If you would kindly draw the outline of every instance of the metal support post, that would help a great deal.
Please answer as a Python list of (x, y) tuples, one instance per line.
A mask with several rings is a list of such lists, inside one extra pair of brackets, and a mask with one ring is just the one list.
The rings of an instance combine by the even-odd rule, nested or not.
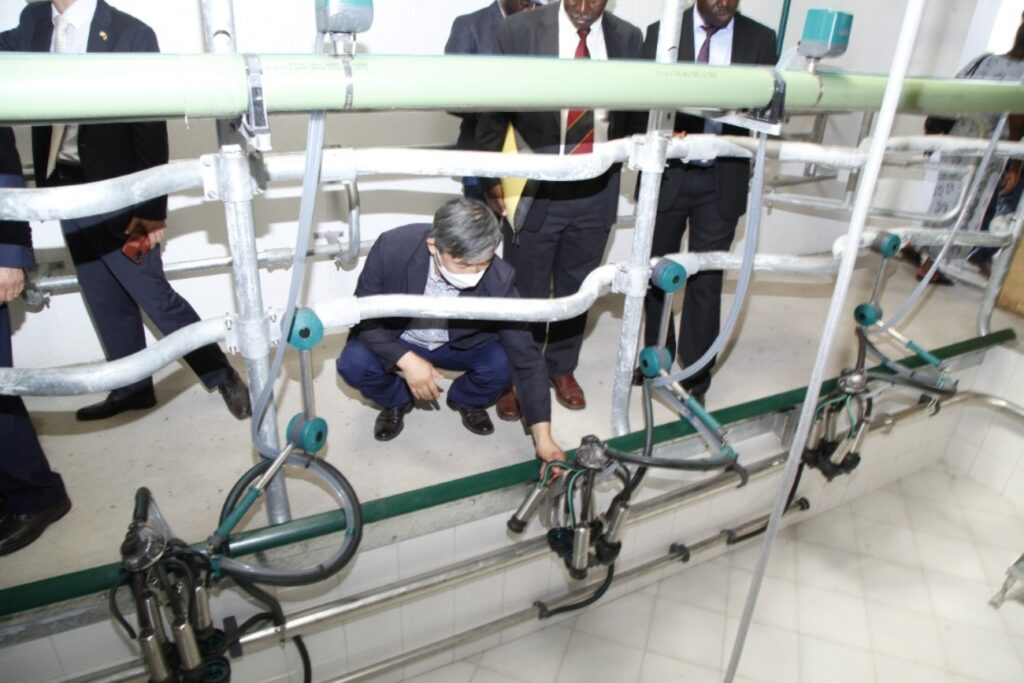
[[(846, 311), (846, 301), (856, 262), (856, 249), (847, 249), (844, 253), (818, 351), (790, 451), (769, 520), (762, 551), (756, 566), (733, 646), (724, 680), (728, 683), (734, 682), (775, 538), (778, 533), (786, 505), (811, 428), (827, 365), (832, 353), (841, 318)], [(848, 245), (859, 243), (878, 181), (888, 139), (890, 135), (927, 0), (908, 0), (901, 31), (897, 44), (878, 122), (860, 184), (848, 233)]]
[(1020, 201), (1011, 221), (1011, 231), (1012, 239), (1010, 243), (999, 251), (993, 261), (993, 267), (983, 297), (978, 317), (977, 326), (979, 335), (989, 334), (992, 315), (1000, 292), (1008, 274), (1014, 257), (1020, 246), (1021, 240), (1024, 235), (1024, 201)]
[[(630, 259), (630, 269), (650, 268), (650, 256), (660, 188), (667, 155), (668, 132), (673, 128), (674, 112), (655, 110), (650, 112), (646, 137), (635, 149), (629, 164), (642, 172), (636, 212), (636, 222)], [(629, 432), (629, 404), (632, 385), (632, 375), (639, 343), (646, 287), (643, 292), (626, 292), (622, 328), (614, 377), (611, 420), (613, 434), (619, 436)], [(684, 8), (681, 0), (666, 0), (660, 24), (656, 62), (664, 64), (676, 63), (678, 54), (678, 39), (681, 29)]]

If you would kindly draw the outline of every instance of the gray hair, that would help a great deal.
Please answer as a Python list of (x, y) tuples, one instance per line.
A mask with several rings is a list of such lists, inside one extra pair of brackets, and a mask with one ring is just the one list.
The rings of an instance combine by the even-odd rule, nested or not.
[(447, 202), (435, 212), (431, 234), (434, 239), (436, 247), (442, 252), (456, 259), (471, 263), (483, 261), (492, 256), (502, 238), (498, 221), (493, 212), (484, 204), (476, 200), (457, 198)]

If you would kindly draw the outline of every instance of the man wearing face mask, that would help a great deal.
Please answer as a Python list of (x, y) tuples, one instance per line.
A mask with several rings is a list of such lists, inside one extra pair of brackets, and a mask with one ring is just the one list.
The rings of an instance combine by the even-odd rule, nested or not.
[[(502, 187), (496, 179), (482, 179), (492, 210), (506, 218), (504, 258), (514, 267), (520, 292), (530, 298), (564, 297), (576, 293), (585, 277), (601, 263), (611, 227), (617, 214), (621, 168), (617, 165), (595, 179), (567, 182), (543, 182), (529, 185), (514, 215), (507, 215)], [(507, 18), (497, 32), (494, 53), (594, 60), (640, 59), (643, 35), (637, 27), (605, 11), (607, 0), (565, 0)], [(590, 154), (595, 144), (626, 135), (630, 119), (625, 112), (572, 108), (559, 111), (493, 112), (482, 114), (477, 126), (477, 148), (487, 151), (501, 151), (510, 123), (525, 146), (537, 154)], [(587, 318), (585, 313), (570, 320), (532, 325), (535, 340), (543, 347), (549, 379), (559, 403), (572, 411), (586, 408), (585, 394), (575, 378)], [(509, 392), (500, 399), (496, 410), (502, 419), (517, 419), (527, 397)]]
[[(524, 398), (524, 418), (532, 433), (537, 455), (545, 461), (564, 458), (564, 453), (550, 436), (550, 401), (543, 359), (526, 325), (453, 320), (389, 318), (363, 322), (354, 328), (337, 361), (338, 372), (347, 383), (382, 408), (374, 424), (374, 437), (381, 442), (393, 439), (403, 430), (405, 415), (412, 410), (415, 400), (434, 401), (440, 397), (439, 368), (465, 372), (448, 387), (447, 405), (460, 414), (465, 427), (474, 434), (487, 435), (494, 429), (486, 409), (511, 380)], [(518, 297), (512, 268), (494, 254), (502, 236), (496, 217), (483, 203), (467, 199), (452, 199), (435, 213), (433, 224), (410, 224), (384, 233), (371, 248), (354, 292), (358, 298), (382, 294), (419, 294), (436, 297), (464, 296), (503, 298)]]

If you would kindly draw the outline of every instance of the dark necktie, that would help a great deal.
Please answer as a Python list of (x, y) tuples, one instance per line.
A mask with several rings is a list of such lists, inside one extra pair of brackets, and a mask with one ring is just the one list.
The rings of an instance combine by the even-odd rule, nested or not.
[(696, 61), (698, 63), (708, 64), (710, 55), (711, 40), (714, 35), (724, 27), (711, 27), (705, 25), (701, 27), (705, 33), (706, 37), (698, 53)]
[[(594, 140), (594, 114), (592, 110), (584, 109), (571, 109), (568, 113), (566, 124), (565, 147), (566, 154), (575, 154), (592, 153)], [(575, 54), (575, 59), (590, 59), (590, 53), (587, 47), (586, 39), (590, 31), (589, 29), (579, 29), (577, 32), (580, 39)]]

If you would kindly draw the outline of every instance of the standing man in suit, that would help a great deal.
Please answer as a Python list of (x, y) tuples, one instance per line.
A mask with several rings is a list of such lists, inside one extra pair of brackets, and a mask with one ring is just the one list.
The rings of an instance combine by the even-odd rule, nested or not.
[[(504, 18), (525, 10), (533, 10), (547, 0), (494, 0), (489, 5), (477, 11), (457, 17), (454, 21), (444, 50), (445, 54), (482, 55), (492, 54), (497, 30)], [(456, 150), (476, 150), (476, 130), (478, 113), (454, 113), (461, 119), (459, 135), (456, 144)], [(462, 180), (464, 197), (483, 201), (485, 198), (478, 177), (464, 177)]]
[[(527, 209), (521, 201), (517, 214), (526, 209), (525, 218), (506, 216), (504, 257), (515, 269), (520, 294), (532, 298), (563, 297), (577, 292), (584, 278), (601, 263), (610, 229), (617, 215), (620, 169), (616, 167), (597, 178), (583, 181), (539, 183)], [(535, 55), (573, 59), (637, 59), (641, 56), (642, 36), (639, 29), (605, 11), (607, 0), (563, 0), (536, 10), (510, 17), (498, 29), (495, 54)], [(627, 131), (627, 115), (622, 112), (574, 109), (550, 112), (510, 112), (481, 114), (477, 130), (478, 149), (489, 151), (501, 150), (509, 123), (531, 152), (553, 154), (591, 153), (595, 143), (623, 136)], [(585, 394), (574, 377), (587, 318), (584, 314), (570, 320), (533, 326), (535, 338), (544, 349), (548, 375), (558, 401), (569, 410), (585, 409)], [(485, 179), (488, 201), (497, 214), (506, 215), (501, 183), (493, 179)], [(521, 409), (511, 391), (498, 401), (498, 417), (517, 420)]]
[[(512, 379), (525, 399), (525, 422), (531, 429), (537, 456), (546, 461), (564, 459), (564, 453), (552, 439), (550, 425), (550, 399), (543, 359), (533, 337), (524, 325), (452, 320), (391, 318), (368, 321), (355, 327), (337, 361), (338, 372), (347, 383), (381, 408), (374, 426), (374, 437), (381, 442), (393, 439), (404, 429), (404, 415), (411, 411), (415, 400), (436, 401), (440, 396), (438, 368), (465, 371), (448, 389), (447, 405), (460, 414), (465, 428), (478, 435), (493, 434), (493, 424), (485, 410)], [(485, 204), (462, 197), (448, 202), (435, 213), (433, 224), (412, 224), (382, 233), (370, 251), (354, 292), (359, 297), (387, 294), (421, 294), (438, 297), (462, 296), (504, 298), (517, 298), (514, 270), (494, 254), (502, 235), (497, 219)]]
[[(65, 515), (71, 507), (61, 476), (51, 470), (22, 400), (19, 396), (0, 395), (0, 555), (6, 555), (27, 546), (39, 537), (48, 526)], [(12, 367), (11, 328), (7, 304), (19, 296), (24, 288), (24, 269), (32, 267), (34, 263), (29, 226), (26, 222), (0, 221), (0, 367)], [(19, 187), (23, 186), (21, 165), (11, 128), (0, 128), (0, 187)]]
[[(146, 347), (141, 311), (145, 312), (164, 336), (200, 320), (191, 305), (172, 289), (164, 273), (160, 248), (166, 225), (166, 197), (160, 197), (114, 213), (60, 222), (77, 272), (80, 286), (109, 360), (124, 358)], [(167, 163), (169, 155), (166, 123), (162, 122), (40, 126), (32, 128), (33, 156), (37, 187), (64, 186), (110, 179)], [(100, 0), (54, 0), (50, 3), (32, 3), (23, 10), (17, 27), (0, 34), (0, 51), (49, 52), (72, 54), (120, 52), (159, 52), (156, 36), (149, 26)], [(219, 347), (212, 343), (188, 354), (185, 359), (209, 390), (218, 389), (232, 415), (242, 420), (251, 414), (248, 390)], [(113, 391), (102, 402), (77, 410), (78, 420), (102, 420), (125, 411), (151, 408), (157, 403), (151, 377)]]
[[(696, 252), (728, 250), (733, 242), (739, 218), (746, 212), (750, 175), (750, 161), (737, 158), (722, 158), (715, 161), (683, 163), (672, 159), (663, 175), (652, 247), (652, 257), (679, 251), (684, 233), (690, 226), (689, 251)], [(773, 30), (738, 13), (739, 0), (697, 0), (695, 6), (684, 12), (678, 54), (679, 61), (705, 63), (712, 65), (747, 64), (773, 65), (777, 63), (776, 35)], [(702, 271), (688, 280), (685, 289), (677, 356), (682, 367), (695, 362), (709, 349), (719, 331), (723, 276), (721, 271)], [(677, 113), (674, 125), (675, 135), (700, 134), (747, 135), (745, 130)], [(651, 287), (645, 301), (645, 346), (656, 345), (664, 293)], [(683, 384), (701, 403), (710, 384), (712, 364)], [(644, 58), (655, 60), (660, 25), (656, 22), (648, 30), (644, 46)], [(670, 324), (667, 346), (675, 350), (675, 333)]]

